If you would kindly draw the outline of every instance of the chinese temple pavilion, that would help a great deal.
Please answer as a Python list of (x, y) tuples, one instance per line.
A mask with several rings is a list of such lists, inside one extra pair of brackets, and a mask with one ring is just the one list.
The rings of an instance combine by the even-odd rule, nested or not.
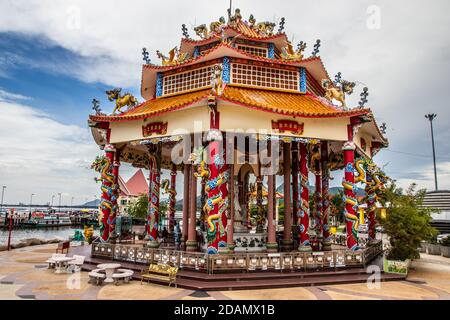
[[(292, 44), (284, 32), (284, 18), (279, 24), (257, 21), (252, 14), (246, 22), (237, 8), (225, 18), (195, 27), (196, 39), (191, 38), (184, 24), (181, 44), (166, 55), (156, 51), (162, 63), (157, 65), (150, 62), (147, 50), (143, 50), (145, 64), (142, 68), (141, 88), (142, 102), (119, 89), (107, 90), (108, 99), (115, 102), (113, 114), (102, 114), (97, 100), (93, 100), (95, 113), (88, 117), (94, 140), (106, 154), (96, 159), (93, 166), (101, 175), (102, 189), (101, 218), (101, 242), (110, 243), (115, 241), (115, 220), (117, 212), (117, 188), (120, 163), (125, 162), (149, 170), (149, 205), (146, 229), (146, 248), (161, 248), (158, 230), (160, 193), (164, 190), (169, 193), (169, 233), (174, 232), (175, 200), (184, 199), (181, 236), (182, 247), (185, 252), (202, 252), (208, 254), (250, 252), (303, 252), (332, 250), (333, 236), (330, 231), (329, 216), (329, 180), (331, 171), (344, 169), (345, 175), (342, 184), (345, 195), (346, 250), (355, 251), (368, 246), (375, 240), (375, 204), (385, 176), (370, 159), (389, 143), (375, 122), (371, 109), (367, 107), (367, 88), (361, 88), (361, 100), (357, 106), (349, 106), (345, 98), (358, 88), (354, 82), (344, 80), (340, 73), (331, 79), (319, 54), (320, 40), (315, 44), (311, 55), (307, 56), (305, 43)], [(366, 189), (364, 210), (360, 210), (355, 194), (358, 183)], [(278, 200), (284, 203), (282, 228), (277, 232), (275, 220)], [(176, 175), (183, 173), (183, 194), (175, 191)], [(276, 190), (276, 175), (282, 177), (284, 188), (281, 193)], [(314, 205), (310, 207), (309, 185), (314, 185)], [(170, 179), (161, 181), (162, 169), (170, 170)], [(201, 206), (197, 207), (197, 193), (201, 195)]]

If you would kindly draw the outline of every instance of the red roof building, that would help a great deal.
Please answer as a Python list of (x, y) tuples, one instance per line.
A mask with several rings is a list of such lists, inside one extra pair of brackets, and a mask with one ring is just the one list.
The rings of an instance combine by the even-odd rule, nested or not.
[(131, 178), (126, 181), (119, 175), (118, 179), (118, 183), (120, 192), (118, 202), (119, 206), (119, 210), (122, 214), (127, 212), (126, 208), (132, 201), (140, 196), (140, 195), (149, 193), (148, 182), (144, 175), (142, 169), (138, 169), (135, 173)]

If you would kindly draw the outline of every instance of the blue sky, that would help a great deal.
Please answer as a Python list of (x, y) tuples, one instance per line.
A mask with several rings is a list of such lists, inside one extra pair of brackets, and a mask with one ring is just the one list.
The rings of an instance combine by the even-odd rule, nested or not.
[[(0, 185), (6, 185), (5, 202), (28, 202), (31, 193), (35, 193), (34, 202), (47, 203), (55, 193), (63, 193), (63, 203), (70, 203), (71, 196), (78, 203), (93, 199), (100, 187), (93, 182), (94, 173), (88, 169), (91, 160), (101, 152), (92, 140), (86, 121), (91, 109), (91, 98), (101, 99), (101, 107), (109, 113), (113, 106), (105, 99), (104, 90), (114, 87), (121, 87), (139, 97), (142, 47), (147, 47), (153, 62), (157, 62), (154, 52), (158, 49), (166, 52), (180, 43), (182, 22), (187, 25), (192, 37), (194, 25), (210, 22), (225, 14), (229, 1), (172, 1), (170, 5), (163, 2), (136, 1), (132, 2), (74, 0), (69, 3), (46, 0), (5, 0), (0, 3), (0, 119)], [(348, 79), (369, 86), (369, 103), (379, 123), (387, 122), (390, 150), (383, 150), (375, 159), (402, 187), (416, 181), (421, 187), (433, 188), (433, 177), (429, 125), (423, 114), (430, 112), (438, 113), (435, 125), (439, 180), (441, 189), (450, 189), (450, 132), (448, 122), (450, 110), (447, 105), (450, 98), (450, 46), (448, 33), (450, 29), (450, 2), (446, 0), (423, 1), (351, 0), (336, 1), (326, 0), (284, 1), (274, 6), (270, 0), (234, 0), (234, 5), (240, 8), (245, 18), (252, 13), (259, 20), (277, 20), (286, 16), (286, 32), (295, 43), (304, 39), (309, 45), (307, 55), (316, 39), (322, 39), (321, 56), (329, 73), (333, 75), (340, 71)], [(379, 12), (379, 28), (369, 28), (374, 6)], [(123, 166), (122, 172), (126, 179), (133, 173), (133, 169)], [(356, 105), (361, 87), (349, 101)], [(340, 184), (340, 176), (335, 174), (334, 186)]]

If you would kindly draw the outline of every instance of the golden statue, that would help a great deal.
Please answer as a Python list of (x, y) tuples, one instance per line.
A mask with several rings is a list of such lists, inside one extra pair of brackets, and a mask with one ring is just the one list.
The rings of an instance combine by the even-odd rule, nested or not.
[(216, 95), (218, 96), (222, 95), (224, 87), (224, 84), (222, 78), (222, 65), (218, 64), (215, 64), (213, 68), (211, 78), (211, 88), (212, 86), (211, 93), (212, 95)]
[(287, 46), (282, 48), (282, 51), (281, 55), (282, 59), (287, 60), (302, 60), (303, 58), (303, 52), (306, 48), (306, 43), (302, 42), (301, 41), (296, 51), (294, 50), (292, 44), (289, 42)]
[(116, 89), (108, 90), (106, 92), (109, 101), (115, 101), (116, 103), (115, 107), (112, 114), (115, 114), (117, 111), (122, 113), (123, 111), (120, 109), (125, 106), (132, 107), (136, 106), (138, 103), (137, 99), (131, 94), (129, 93), (125, 93), (124, 95), (120, 95), (121, 89), (122, 88), (114, 88)]
[(198, 36), (202, 39), (206, 39), (211, 37), (213, 35), (219, 33), (223, 30), (223, 26), (227, 23), (226, 22), (224, 17), (220, 17), (218, 21), (214, 21), (210, 23), (209, 30), (206, 24), (202, 24), (198, 26), (194, 27), (194, 30), (197, 36)]
[(229, 20), (228, 24), (231, 26), (235, 26), (242, 20), (242, 16), (240, 12), (240, 9), (236, 8), (235, 11), (234, 15), (231, 15), (231, 11), (229, 9), (228, 12), (229, 16)]
[(222, 28), (225, 24), (225, 18), (220, 16), (219, 21), (217, 21), (211, 22), (210, 27), (210, 34), (213, 33), (217, 33), (221, 32)]
[(349, 94), (349, 95), (353, 93), (353, 88), (354, 88), (356, 84), (354, 82), (350, 82), (345, 80), (340, 80), (341, 88), (336, 87), (332, 85), (331, 81), (327, 79), (323, 79), (322, 82), (322, 87), (326, 90), (325, 97), (328, 101), (332, 102), (333, 98), (341, 103), (341, 107), (346, 108), (345, 95), (345, 94)]
[(84, 232), (83, 230), (85, 240), (89, 242), (92, 237), (94, 233), (94, 229), (93, 226), (88, 227), (88, 226), (85, 225), (84, 228)]
[(184, 52), (180, 52), (177, 47), (174, 47), (173, 49), (169, 51), (169, 57), (168, 57), (163, 54), (158, 50), (156, 51), (158, 58), (162, 59), (162, 65), (165, 66), (169, 66), (178, 64), (184, 62), (188, 57), (188, 53)]
[(251, 14), (248, 20), (249, 26), (250, 28), (254, 28), (255, 24), (256, 24), (256, 20), (253, 15), (254, 14)]
[(272, 35), (275, 27), (276, 25), (275, 23), (266, 21), (267, 22), (261, 22), (257, 24), (255, 28), (262, 34), (268, 36)]
[(208, 29), (206, 25), (207, 24), (201, 24), (201, 25), (194, 27), (194, 32), (195, 30), (196, 35), (203, 39), (207, 39), (209, 34)]

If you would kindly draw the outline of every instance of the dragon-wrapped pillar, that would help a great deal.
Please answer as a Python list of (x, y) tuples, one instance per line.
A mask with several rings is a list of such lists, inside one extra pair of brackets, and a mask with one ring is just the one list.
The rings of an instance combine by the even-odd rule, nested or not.
[(152, 161), (150, 178), (151, 182), (149, 209), (147, 220), (147, 233), (149, 237), (149, 241), (147, 245), (152, 248), (156, 248), (159, 247), (158, 236), (159, 214), (160, 187), (161, 169), (161, 145), (158, 144), (156, 147), (151, 149), (150, 152), (154, 153)]
[(104, 149), (106, 155), (97, 157), (90, 167), (101, 174), (101, 178), (95, 178), (96, 181), (102, 181), (101, 189), (102, 193), (100, 205), (99, 219), (100, 227), (100, 238), (103, 242), (109, 240), (111, 231), (114, 230), (115, 216), (117, 209), (117, 186), (114, 174), (114, 163), (115, 149), (111, 144), (107, 144)]
[(300, 251), (311, 251), (311, 248), (308, 231), (309, 231), (309, 198), (308, 177), (307, 154), (307, 148), (305, 144), (301, 142), (300, 147), (300, 164), (301, 186), (301, 191), (300, 208), (298, 218), (298, 222), (300, 234), (299, 235), (300, 243), (298, 249)]
[(189, 209), (189, 215), (188, 234), (188, 238), (186, 242), (186, 250), (192, 252), (197, 250), (197, 242), (196, 223), (197, 201), (197, 176), (194, 166), (190, 166), (191, 170), (190, 175), (190, 186)]
[(354, 181), (354, 158), (355, 144), (351, 141), (349, 141), (344, 144), (343, 148), (344, 156), (344, 167), (345, 173), (342, 184), (344, 188), (344, 200), (345, 204), (344, 215), (346, 221), (347, 239), (347, 247), (352, 250), (356, 250), (359, 249), (357, 240), (358, 226), (358, 218), (356, 212), (357, 202), (354, 189), (355, 188)]
[(292, 218), (291, 195), (291, 185), (290, 181), (291, 175), (291, 147), (289, 143), (283, 143), (283, 162), (284, 184), (284, 227), (282, 243), (282, 250), (286, 251), (290, 251), (293, 243), (292, 236)]
[(378, 199), (377, 191), (380, 187), (381, 183), (377, 176), (376, 171), (376, 166), (371, 162), (369, 162), (367, 170), (365, 191), (366, 193), (366, 198), (365, 198), (367, 206), (368, 226), (368, 233), (369, 243), (376, 241), (376, 229), (375, 231), (376, 223), (376, 203)]
[(299, 204), (299, 190), (298, 185), (299, 187), (298, 178), (299, 159), (298, 154), (298, 143), (294, 142), (293, 141), (292, 148), (292, 203), (293, 201), (292, 210), (293, 221), (294, 225), (296, 225), (298, 221), (298, 214), (300, 205)]
[(322, 221), (323, 239), (322, 246), (323, 251), (331, 251), (332, 239), (330, 231), (329, 221), (329, 180), (328, 157), (328, 142), (325, 141), (321, 143), (321, 157), (322, 179)]
[(172, 164), (171, 172), (170, 174), (171, 178), (170, 180), (169, 201), (169, 229), (169, 233), (173, 233), (174, 229), (175, 221), (175, 216), (176, 194), (176, 186), (177, 166), (174, 164)]
[(208, 97), (208, 104), (211, 110), (210, 115), (211, 115), (210, 130), (207, 134), (207, 140), (209, 143), (206, 149), (207, 153), (207, 164), (208, 176), (205, 187), (207, 198), (205, 206), (205, 210), (207, 213), (207, 254), (216, 254), (220, 252), (228, 252), (227, 245), (227, 226), (229, 211), (228, 187), (229, 173), (228, 165), (226, 163), (225, 151), (223, 147), (223, 138), (222, 134), (219, 130), (219, 113), (217, 110), (217, 104), (215, 96)]
[(263, 180), (262, 176), (258, 175), (256, 181), (256, 195), (257, 215), (256, 223), (257, 225), (257, 229), (258, 233), (263, 231), (265, 221), (263, 203)]

